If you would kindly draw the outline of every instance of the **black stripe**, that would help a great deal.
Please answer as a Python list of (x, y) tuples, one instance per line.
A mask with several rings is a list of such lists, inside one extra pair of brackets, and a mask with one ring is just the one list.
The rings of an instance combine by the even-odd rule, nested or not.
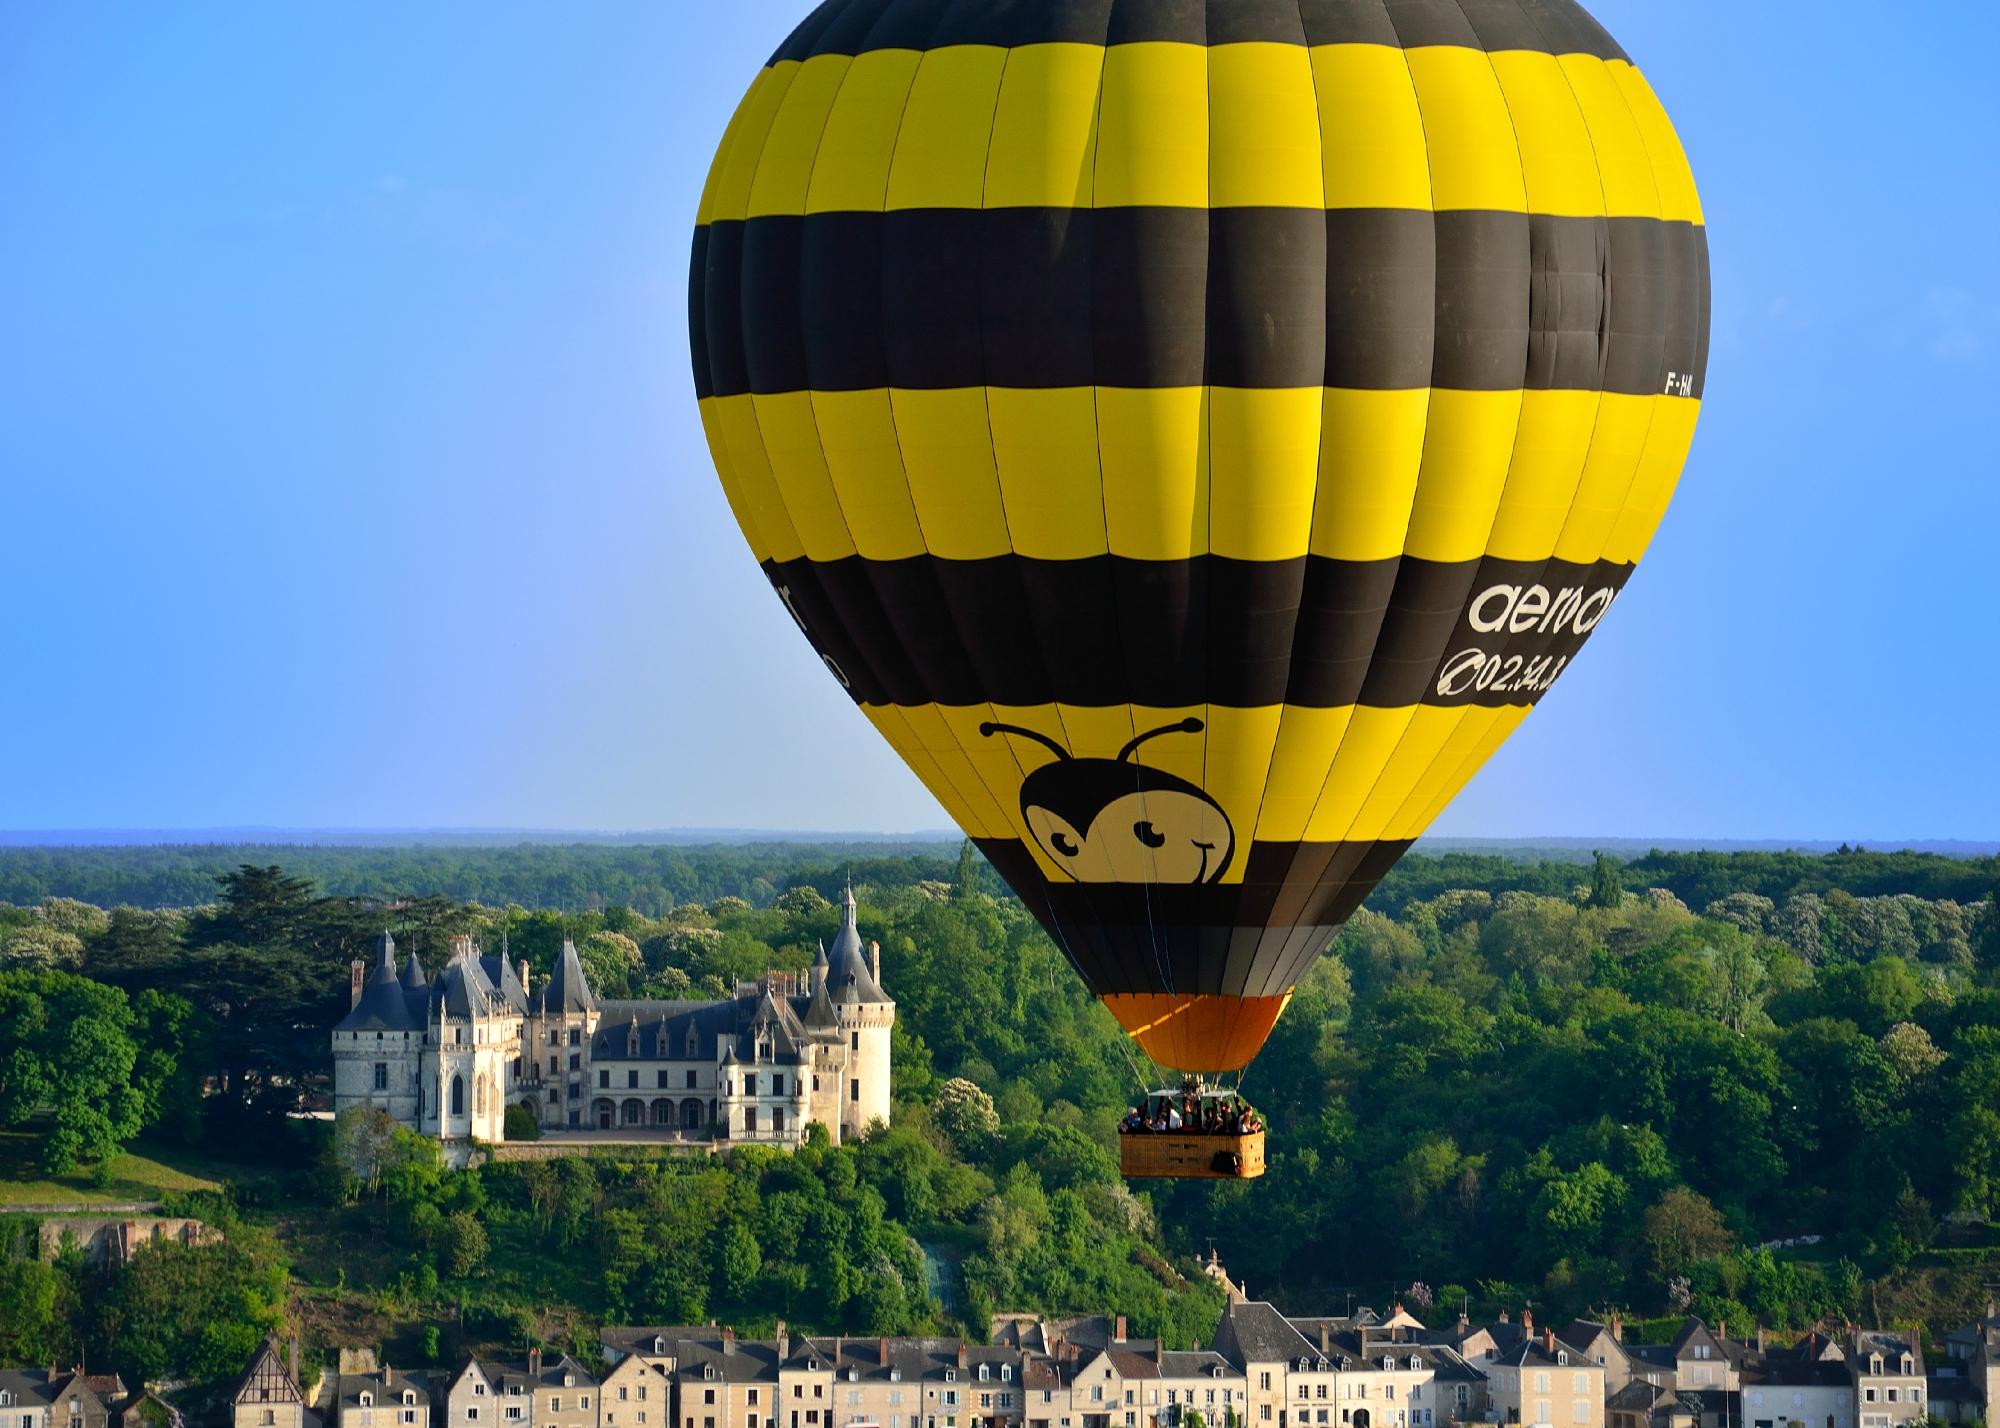
[(1022, 45), (1063, 41), (1095, 45), (1151, 41), (1215, 44), (1255, 41), (1296, 44), (1373, 43), (1396, 45), (1454, 44), (1489, 50), (1521, 49), (1624, 59), (1624, 52), (1582, 8), (1568, 0), (1204, 0), (883, 0), (827, 0), (773, 53), (772, 62), (889, 48), (926, 49), (955, 44)]
[(880, 388), (1174, 386), (1606, 390), (1640, 395), (1666, 391), (1669, 373), (1692, 373), (1697, 397), (1706, 356), (1707, 258), (1705, 229), (1688, 223), (1636, 218), (1600, 219), (1483, 211), (1124, 207), (911, 210), (765, 217), (711, 224), (696, 245), (690, 291), (707, 348), (695, 360), (699, 395)]
[(1010, 555), (981, 560), (908, 559), (765, 562), (767, 575), (859, 703), (907, 705), (1041, 704), (1265, 707), (1281, 703), (1311, 707), (1534, 704), (1594, 629), (1630, 574), (1630, 565), (1482, 560), (1445, 563), (1407, 557), (1362, 563), (1311, 557), (1262, 563), (1209, 556), (1180, 561), (1145, 561), (1113, 556), (1051, 561)]
[(1343, 923), (1409, 846), (1409, 842), (1249, 843), (1243, 883), (1188, 885), (1092, 884), (1048, 881), (1025, 846), (1014, 838), (986, 838), (974, 840), (1097, 993), (1152, 993), (1276, 996), (1294, 986)]

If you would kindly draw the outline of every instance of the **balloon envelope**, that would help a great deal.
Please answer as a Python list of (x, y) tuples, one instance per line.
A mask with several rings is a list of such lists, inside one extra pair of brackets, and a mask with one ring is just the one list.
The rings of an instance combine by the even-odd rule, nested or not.
[(777, 49), (728, 124), (700, 203), (689, 284), (694, 372), (702, 418), (731, 508), (781, 600), (841, 685), (1024, 899), (1096, 992), (1159, 1063), (1194, 1072), (1242, 1067), (1340, 923), (1557, 679), (1616, 601), (1665, 510), (1695, 428), (1708, 342), (1708, 259), (1700, 206), (1680, 143), (1645, 79), (1605, 31), (1571, 0), (827, 0)]

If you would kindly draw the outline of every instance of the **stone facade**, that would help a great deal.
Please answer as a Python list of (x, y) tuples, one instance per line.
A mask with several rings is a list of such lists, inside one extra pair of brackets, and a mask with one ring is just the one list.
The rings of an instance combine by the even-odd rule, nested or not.
[(820, 1122), (838, 1144), (890, 1115), (892, 1001), (880, 986), (879, 948), (861, 943), (851, 889), (831, 955), (823, 948), (809, 974), (771, 973), (720, 1001), (601, 1000), (593, 992), (571, 943), (546, 982), (533, 988), (527, 963), (479, 953), (469, 938), (460, 938), (434, 981), (412, 954), (398, 972), (393, 939), (381, 936), (373, 969), (353, 968), (349, 1013), (332, 1031), (335, 1111), (375, 1105), (400, 1124), (448, 1143), (502, 1142), (508, 1105), (528, 1107), (546, 1133), (578, 1132), (603, 1137), (716, 1139), (735, 1143), (798, 1144), (810, 1122)]

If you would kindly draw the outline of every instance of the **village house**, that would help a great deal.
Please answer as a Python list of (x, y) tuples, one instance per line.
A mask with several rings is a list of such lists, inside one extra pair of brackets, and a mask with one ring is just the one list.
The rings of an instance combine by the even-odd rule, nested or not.
[(370, 1373), (340, 1373), (335, 1379), (333, 1407), (336, 1428), (431, 1428), (431, 1385), (428, 1375), (406, 1373), (386, 1368)]
[(1924, 1418), (1927, 1413), (1926, 1375), (1920, 1342), (1912, 1335), (1855, 1329), (1846, 1347), (1847, 1364), (1852, 1380), (1859, 1428), (1886, 1428)]
[(257, 1351), (229, 1398), (231, 1428), (318, 1428), (319, 1416), (309, 1410), (308, 1387), (317, 1388), (317, 1375), (311, 1385), (301, 1383), (298, 1339), (291, 1339), (288, 1354), (281, 1355), (277, 1341), (271, 1338)]
[(1604, 1368), (1560, 1340), (1550, 1328), (1537, 1337), (1524, 1337), (1508, 1348), (1497, 1348), (1474, 1365), (1486, 1376), (1489, 1403), (1499, 1423), (1529, 1425), (1535, 1428), (1605, 1428)]

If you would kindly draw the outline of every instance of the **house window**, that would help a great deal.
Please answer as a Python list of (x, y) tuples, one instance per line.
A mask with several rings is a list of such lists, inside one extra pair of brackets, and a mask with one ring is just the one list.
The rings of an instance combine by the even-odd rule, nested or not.
[(388, 1063), (378, 1062), (373, 1065), (373, 1089), (377, 1091), (386, 1091), (388, 1087)]
[(1260, 1390), (1268, 1391), (1271, 1386), (1271, 1375), (1267, 1370), (1259, 1373), (1259, 1386)]

